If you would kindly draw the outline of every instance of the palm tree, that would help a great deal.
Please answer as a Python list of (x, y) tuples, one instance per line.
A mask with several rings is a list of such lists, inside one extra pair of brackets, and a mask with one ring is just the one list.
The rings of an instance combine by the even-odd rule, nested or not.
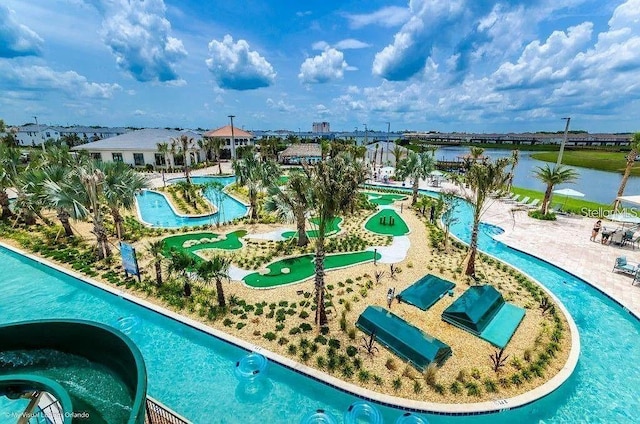
[(465, 275), (471, 276), (475, 276), (475, 261), (477, 254), (477, 247), (479, 226), (481, 217), (486, 209), (486, 201), (489, 197), (490, 193), (503, 188), (506, 182), (506, 177), (504, 170), (509, 161), (507, 158), (501, 158), (494, 162), (488, 161), (481, 163), (473, 163), (467, 173), (466, 180), (472, 190), (472, 194), (466, 197), (473, 205), (473, 224), (468, 253), (465, 259), (466, 263)]
[(258, 195), (263, 189), (271, 186), (276, 181), (280, 174), (279, 165), (271, 160), (263, 162), (256, 159), (254, 155), (250, 155), (233, 162), (233, 168), (239, 184), (247, 187), (251, 213), (250, 217), (253, 221), (258, 218)]
[(66, 237), (73, 237), (74, 233), (70, 225), (71, 211), (70, 211), (73, 207), (73, 202), (63, 202), (61, 197), (56, 199), (59, 201), (53, 201), (46, 187), (46, 182), (49, 181), (59, 184), (68, 180), (73, 169), (72, 167), (56, 164), (50, 164), (42, 168), (42, 170), (44, 177), (41, 184), (43, 190), (41, 195), (44, 197), (45, 206), (55, 209), (59, 220), (64, 230)]
[(265, 203), (265, 210), (276, 213), (281, 220), (287, 222), (296, 222), (298, 238), (297, 243), (298, 246), (306, 246), (309, 240), (306, 231), (306, 215), (312, 205), (312, 197), (310, 192), (311, 182), (308, 175), (303, 172), (291, 172), (284, 191), (277, 184), (273, 184), (269, 189), (269, 197)]
[(392, 151), (392, 155), (394, 155), (396, 167), (400, 160), (401, 160), (403, 155), (404, 155), (404, 148), (397, 144), (395, 144), (393, 149)]
[(379, 145), (380, 144), (376, 143), (374, 152), (373, 163), (374, 168), (377, 163), (377, 160)]
[(515, 170), (516, 167), (519, 161), (519, 150), (515, 149), (517, 150), (512, 150), (512, 154), (510, 160), (511, 166), (507, 179), (506, 191), (509, 192), (511, 191), (514, 176)]
[(626, 185), (637, 156), (640, 151), (640, 132), (636, 132), (630, 141), (631, 150), (626, 158), (626, 165), (625, 169), (617, 194), (616, 198), (614, 202), (614, 210), (618, 209), (620, 201), (617, 197), (623, 196)]
[(213, 149), (217, 163), (218, 161), (219, 175), (223, 174), (222, 173), (221, 164), (221, 157), (222, 139), (218, 137), (213, 137), (215, 138), (211, 138), (211, 148)]
[(194, 147), (194, 139), (184, 134), (179, 137), (171, 140), (172, 146), (174, 146), (177, 152), (183, 156), (183, 169), (187, 183), (191, 185), (190, 172), (191, 158), (190, 154)]
[(195, 272), (205, 285), (210, 284), (211, 280), (215, 280), (216, 291), (218, 304), (219, 307), (224, 308), (226, 305), (222, 282), (230, 279), (229, 274), (229, 268), (231, 264), (231, 259), (221, 255), (216, 255), (206, 261), (201, 261), (196, 267)]
[(121, 162), (110, 162), (100, 166), (104, 176), (103, 190), (105, 202), (111, 213), (114, 223), (118, 239), (121, 239), (124, 231), (123, 226), (123, 218), (120, 212), (121, 209), (130, 210), (135, 206), (135, 193), (148, 186), (148, 182), (138, 173), (130, 168), (125, 164)]
[(321, 155), (321, 160), (324, 161), (329, 153), (332, 147), (330, 142), (327, 140), (322, 140), (320, 141)]
[(14, 181), (18, 174), (18, 168), (20, 161), (20, 152), (18, 148), (4, 143), (0, 143), (0, 206), (2, 210), (1, 218), (4, 219), (13, 215), (13, 214), (9, 206), (9, 199), (7, 189), (14, 186)]
[(164, 156), (165, 164), (165, 169), (167, 170), (169, 169), (171, 164), (170, 162), (170, 158), (169, 154), (171, 151), (171, 149), (168, 142), (163, 142), (161, 143), (157, 143), (157, 146), (158, 152)]
[(317, 224), (317, 236), (315, 240), (315, 256), (314, 260), (315, 266), (315, 292), (316, 308), (315, 321), (318, 326), (326, 325), (327, 320), (324, 301), (324, 293), (325, 289), (324, 280), (325, 237), (328, 225), (333, 218), (348, 210), (354, 202), (353, 198), (357, 195), (359, 185), (364, 182), (365, 175), (362, 167), (358, 167), (344, 156), (340, 155), (318, 163), (314, 166), (304, 165), (305, 171), (309, 176), (311, 183), (310, 191), (311, 195), (311, 203), (314, 207), (314, 214)]
[(474, 160), (474, 161), (481, 157), (484, 152), (484, 148), (474, 146), (470, 148), (470, 155)]
[(544, 167), (539, 167), (534, 171), (534, 175), (542, 182), (547, 185), (546, 186), (545, 192), (541, 208), (542, 213), (547, 215), (553, 188), (557, 185), (564, 183), (569, 183), (573, 182), (578, 178), (578, 174), (575, 170), (566, 167), (562, 165), (550, 167), (547, 163)]
[(196, 265), (196, 260), (190, 254), (185, 251), (172, 249), (169, 255), (167, 269), (170, 273), (178, 275), (183, 281), (184, 287), (183, 285), (184, 297), (191, 297), (191, 291), (190, 278), (188, 274)]
[(156, 282), (158, 286), (161, 286), (163, 281), (162, 272), (162, 263), (164, 259), (164, 240), (156, 240), (158, 241), (150, 242), (147, 246), (147, 252), (151, 254), (152, 258), (151, 264), (154, 266), (155, 270), (156, 278)]
[(46, 173), (45, 175), (39, 167), (28, 167), (16, 176), (13, 180), (14, 186), (18, 192), (14, 207), (17, 216), (27, 225), (35, 225), (37, 216), (45, 221), (40, 213), (45, 206), (45, 197), (43, 184), (46, 179)]
[(412, 180), (412, 185), (413, 195), (411, 204), (415, 205), (418, 197), (419, 181), (428, 177), (429, 173), (435, 169), (435, 161), (431, 155), (425, 152), (417, 153), (409, 150), (408, 156), (400, 161), (396, 169), (396, 174), (399, 178), (404, 179), (408, 177)]

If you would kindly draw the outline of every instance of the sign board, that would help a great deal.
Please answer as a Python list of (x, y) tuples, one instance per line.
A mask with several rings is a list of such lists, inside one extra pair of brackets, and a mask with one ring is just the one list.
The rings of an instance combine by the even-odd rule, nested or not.
[(122, 259), (122, 264), (126, 274), (136, 275), (140, 277), (138, 265), (136, 255), (135, 249), (132, 245), (122, 242), (120, 244), (121, 257)]

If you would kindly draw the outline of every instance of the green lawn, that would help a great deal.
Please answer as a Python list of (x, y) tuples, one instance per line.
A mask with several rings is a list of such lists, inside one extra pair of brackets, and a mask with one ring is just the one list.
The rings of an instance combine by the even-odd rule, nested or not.
[[(392, 209), (383, 209), (370, 218), (368, 220), (365, 225), (365, 229), (381, 235), (401, 236), (409, 233), (409, 229), (407, 225), (397, 212)], [(391, 217), (393, 220), (393, 225), (390, 224)]]
[[(313, 276), (315, 273), (314, 254), (308, 254), (306, 255), (290, 258), (274, 262), (267, 266), (269, 273), (265, 275), (255, 272), (244, 277), (244, 282), (251, 287), (260, 288), (270, 288), (303, 281)], [(326, 271), (335, 268), (340, 268), (374, 260), (374, 252), (370, 251), (360, 251), (362, 252), (343, 253), (325, 256), (324, 265)], [(290, 272), (286, 273), (282, 272), (283, 268), (288, 268)], [(381, 255), (376, 252), (376, 259), (380, 259)]]
[[(326, 235), (331, 235), (339, 232), (340, 228), (339, 226), (343, 219), (340, 217), (335, 217), (327, 224)], [(281, 234), (282, 237), (287, 238), (295, 237), (297, 233), (296, 231), (288, 231)], [(308, 237), (313, 238), (317, 237), (317, 230), (313, 229), (306, 231)], [(313, 225), (318, 226), (318, 218), (311, 218), (310, 220)]]
[(399, 200), (403, 200), (407, 198), (407, 196), (398, 194), (383, 193), (367, 192), (362, 192), (369, 197), (369, 201), (374, 204), (379, 205), (389, 205)]
[[(568, 150), (563, 153), (563, 164), (611, 172), (623, 173), (626, 166), (626, 152), (618, 152), (587, 150)], [(557, 161), (558, 152), (539, 152), (531, 155), (532, 158), (553, 163)], [(632, 169), (631, 175), (640, 176), (640, 161), (635, 163)]]
[(239, 239), (248, 233), (244, 230), (239, 230), (234, 232), (228, 233), (224, 239), (212, 242), (199, 243), (187, 248), (183, 247), (184, 243), (189, 240), (202, 240), (203, 238), (212, 239), (219, 239), (220, 235), (209, 232), (205, 232), (184, 234), (168, 237), (163, 240), (165, 256), (168, 256), (171, 249), (183, 250), (187, 252), (198, 260), (202, 260), (199, 256), (195, 255), (195, 251), (205, 249), (214, 249), (235, 250), (241, 248), (242, 244)]
[[(580, 215), (591, 215), (585, 212), (592, 211), (598, 211), (611, 210), (613, 204), (604, 204), (581, 199), (582, 198), (573, 198), (554, 194), (551, 202), (553, 206), (557, 204), (564, 205), (562, 210)], [(526, 196), (529, 196), (531, 200), (536, 199), (540, 199), (540, 206), (544, 197), (544, 192), (537, 191), (518, 187), (512, 187), (512, 192), (520, 195), (520, 199)]]

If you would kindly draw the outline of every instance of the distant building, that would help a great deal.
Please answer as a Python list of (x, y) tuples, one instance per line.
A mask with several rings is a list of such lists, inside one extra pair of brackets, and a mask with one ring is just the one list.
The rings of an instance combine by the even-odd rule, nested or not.
[(102, 127), (88, 127), (82, 126), (64, 127), (30, 124), (19, 127), (16, 127), (15, 137), (17, 142), (20, 146), (38, 146), (49, 140), (59, 141), (63, 137), (71, 135), (75, 135), (80, 139), (82, 143), (86, 143), (116, 136), (121, 135), (129, 131), (128, 129), (119, 127), (114, 128)]
[(86, 150), (94, 160), (108, 162), (123, 162), (138, 167), (143, 167), (150, 164), (155, 167), (182, 166), (184, 162), (182, 157), (168, 152), (169, 165), (166, 161), (165, 154), (159, 151), (158, 143), (168, 143), (170, 148), (173, 140), (178, 140), (183, 135), (193, 139), (193, 148), (188, 157), (189, 164), (197, 163), (204, 159), (206, 153), (198, 147), (198, 141), (202, 139), (201, 135), (191, 131), (184, 131), (161, 129), (143, 129), (141, 130), (133, 131), (120, 135), (74, 147), (72, 151)]
[(314, 133), (318, 133), (322, 134), (329, 133), (331, 132), (330, 127), (330, 123), (328, 122), (314, 122), (312, 125), (312, 132)]
[(278, 155), (280, 163), (285, 164), (299, 165), (304, 162), (307, 163), (316, 163), (322, 160), (322, 153), (320, 145), (316, 143), (303, 143), (299, 144), (293, 144), (288, 147)]
[[(236, 149), (241, 146), (253, 146), (255, 143), (255, 138), (253, 134), (238, 128), (234, 126), (232, 132), (232, 128), (229, 124), (220, 128), (206, 132), (202, 136), (206, 138), (218, 138), (223, 140), (221, 156), (224, 158), (231, 158), (235, 156)], [(231, 145), (232, 137), (234, 141), (234, 145)], [(225, 151), (229, 153), (225, 155)]]
[[(417, 140), (440, 144), (473, 143), (503, 144), (524, 145), (547, 144), (560, 144), (564, 138), (564, 134), (552, 133), (507, 133), (503, 134), (497, 133), (490, 134), (458, 133), (413, 132), (403, 134), (403, 140)], [(609, 134), (569, 133), (567, 139), (566, 146), (629, 146), (632, 134)]]

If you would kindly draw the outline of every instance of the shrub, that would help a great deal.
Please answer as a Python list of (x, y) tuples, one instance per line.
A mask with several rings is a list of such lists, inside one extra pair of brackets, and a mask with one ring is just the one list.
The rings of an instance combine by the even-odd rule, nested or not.
[(327, 338), (322, 335), (318, 335), (314, 340), (314, 341), (323, 345), (326, 345), (327, 343)]
[(537, 209), (537, 210), (530, 211), (528, 215), (533, 218), (535, 219), (544, 220), (555, 220), (557, 219), (555, 213), (550, 212), (546, 214), (543, 214), (542, 211)]
[(461, 387), (459, 382), (458, 381), (454, 381), (450, 386), (449, 389), (452, 394), (459, 394), (461, 391)]
[(457, 381), (461, 383), (465, 383), (467, 379), (467, 372), (463, 369), (461, 369), (458, 374), (456, 378)]
[(309, 332), (314, 328), (308, 323), (301, 323), (299, 327), (302, 332)]
[(432, 362), (427, 367), (424, 371), (423, 373), (423, 377), (427, 385), (432, 387), (436, 384), (437, 372), (438, 369), (436, 364)]
[(272, 341), (276, 339), (277, 337), (275, 333), (272, 332), (268, 332), (263, 335), (263, 337), (269, 341)]
[(350, 365), (346, 364), (342, 367), (341, 374), (346, 378), (352, 378), (354, 374), (354, 370), (353, 369)]
[(518, 373), (516, 373), (511, 376), (510, 381), (513, 384), (517, 386), (520, 386), (523, 382), (520, 374)]
[(349, 357), (354, 357), (357, 353), (357, 348), (354, 346), (349, 345), (346, 349), (346, 352)]
[(486, 391), (490, 393), (494, 393), (497, 392), (497, 387), (496, 382), (490, 379), (485, 379), (483, 383)]
[(402, 386), (402, 382), (400, 378), (398, 377), (392, 381), (392, 386), (394, 390), (395, 391), (397, 392)]
[(326, 336), (329, 332), (330, 331), (329, 327), (325, 326), (322, 326), (320, 330), (321, 335), (322, 335)]
[(387, 358), (385, 365), (386, 368), (391, 371), (395, 371), (397, 368), (397, 367), (393, 358)]
[(289, 340), (288, 339), (284, 337), (280, 337), (280, 339), (278, 341), (278, 345), (283, 346), (287, 344), (288, 344)]
[(327, 366), (326, 361), (324, 356), (318, 356), (316, 359), (316, 364), (319, 369), (323, 369)]
[(305, 319), (309, 317), (309, 313), (304, 310), (302, 310), (299, 315), (299, 316), (301, 319)]
[(353, 327), (351, 327), (347, 332), (349, 339), (354, 340), (356, 337), (356, 329)]
[(481, 390), (479, 386), (474, 382), (469, 382), (465, 384), (465, 388), (467, 389), (467, 395), (472, 396), (480, 396), (481, 392)]
[(379, 386), (383, 385), (384, 381), (380, 376), (374, 374), (372, 377), (374, 384)]
[(446, 391), (445, 387), (441, 384), (439, 383), (437, 383), (432, 386), (434, 390), (437, 394), (444, 395)]
[(370, 380), (371, 376), (369, 372), (370, 371), (363, 370), (361, 369), (358, 373), (358, 380), (363, 383), (367, 383)]
[(295, 335), (300, 333), (301, 331), (299, 327), (294, 327), (290, 329), (289, 332), (290, 335)]
[(223, 325), (227, 327), (230, 327), (233, 323), (233, 321), (227, 318), (223, 321)]
[(338, 349), (340, 348), (340, 341), (332, 338), (333, 339), (329, 339), (328, 344), (328, 346), (333, 348)]
[(288, 346), (288, 350), (289, 354), (294, 355), (297, 353), (297, 346), (293, 344), (291, 344)]
[(245, 323), (240, 322), (236, 324), (236, 329), (240, 330), (247, 325), (245, 324), (247, 323)]

